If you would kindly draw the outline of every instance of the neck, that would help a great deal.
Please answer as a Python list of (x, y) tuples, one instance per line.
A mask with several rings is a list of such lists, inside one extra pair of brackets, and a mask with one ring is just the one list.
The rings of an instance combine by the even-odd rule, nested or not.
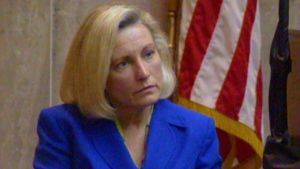
[(151, 105), (149, 106), (137, 109), (121, 108), (117, 108), (117, 117), (119, 120), (123, 129), (125, 129), (129, 127), (133, 127), (137, 128), (144, 127), (148, 124), (152, 113), (153, 105)]

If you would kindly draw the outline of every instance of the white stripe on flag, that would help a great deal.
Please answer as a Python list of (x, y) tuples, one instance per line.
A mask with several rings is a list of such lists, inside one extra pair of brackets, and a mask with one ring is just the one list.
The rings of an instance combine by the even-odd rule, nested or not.
[(203, 104), (211, 108), (215, 108), (217, 99), (228, 70), (230, 66), (239, 38), (244, 17), (247, 1), (245, 0), (224, 0), (222, 4), (220, 13), (218, 21), (208, 48), (202, 64), (196, 78), (192, 91), (190, 99), (195, 102)]
[(180, 69), (180, 64), (182, 59), (183, 53), (184, 48), (185, 44), (186, 37), (189, 29), (195, 8), (196, 5), (198, 0), (187, 0), (182, 2), (182, 14), (183, 14), (181, 19), (180, 32), (179, 40), (178, 53), (179, 51), (177, 66), (179, 72)]
[(261, 55), (260, 52), (261, 44), (260, 23), (259, 17), (258, 2), (257, 4), (256, 14), (255, 18), (253, 30), (251, 36), (251, 44), (250, 42), (251, 47), (249, 61), (248, 72), (246, 90), (242, 106), (239, 113), (239, 121), (245, 124), (251, 128), (251, 129), (255, 130), (255, 125), (254, 120), (255, 116), (256, 100), (256, 90), (257, 78), (260, 65), (260, 59)]

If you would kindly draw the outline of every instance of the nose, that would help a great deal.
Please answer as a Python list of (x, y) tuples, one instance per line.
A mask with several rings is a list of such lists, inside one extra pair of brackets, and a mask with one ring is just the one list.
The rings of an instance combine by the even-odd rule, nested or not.
[(141, 59), (138, 59), (136, 64), (136, 68), (135, 73), (137, 81), (138, 80), (144, 80), (148, 79), (148, 78), (150, 75), (150, 73), (148, 69), (147, 63), (145, 63), (145, 61)]

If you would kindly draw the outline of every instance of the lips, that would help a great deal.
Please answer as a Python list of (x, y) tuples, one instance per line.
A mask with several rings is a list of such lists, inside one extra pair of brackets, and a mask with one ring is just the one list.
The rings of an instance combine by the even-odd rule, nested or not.
[(137, 94), (148, 90), (152, 88), (157, 87), (157, 85), (149, 85), (145, 87), (143, 87), (143, 88), (138, 90), (135, 92), (133, 93)]

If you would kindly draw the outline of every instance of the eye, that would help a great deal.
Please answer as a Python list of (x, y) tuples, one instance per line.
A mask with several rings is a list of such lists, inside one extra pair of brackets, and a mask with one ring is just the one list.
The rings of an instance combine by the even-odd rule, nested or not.
[(125, 61), (123, 61), (121, 62), (116, 65), (116, 69), (122, 69), (126, 67), (126, 65), (127, 67), (129, 63)]
[(149, 51), (148, 50), (145, 54), (145, 57), (148, 58), (152, 58), (153, 54), (154, 56), (155, 51), (153, 50)]

